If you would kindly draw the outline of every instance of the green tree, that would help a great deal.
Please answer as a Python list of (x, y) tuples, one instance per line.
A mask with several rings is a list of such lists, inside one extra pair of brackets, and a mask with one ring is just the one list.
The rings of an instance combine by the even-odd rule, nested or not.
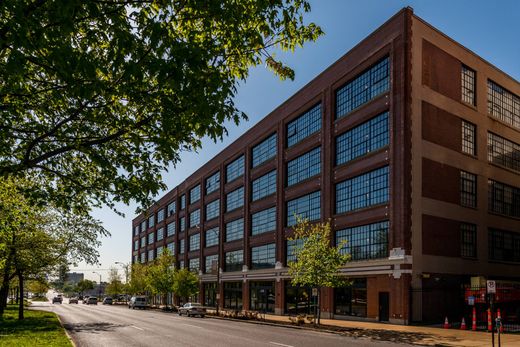
[(124, 290), (124, 286), (122, 282), (121, 277), (119, 273), (117, 268), (111, 267), (109, 271), (108, 282), (109, 282), (106, 288), (105, 287), (105, 292), (110, 295), (115, 296), (122, 293)]
[(167, 294), (173, 291), (174, 287), (174, 277), (175, 271), (174, 266), (175, 258), (166, 248), (160, 257), (156, 258), (152, 264), (148, 266), (147, 277), (148, 285), (152, 294), (157, 294), (161, 296), (161, 304), (167, 305)]
[(339, 275), (340, 268), (346, 264), (350, 259), (350, 255), (340, 252), (345, 243), (340, 244), (335, 247), (331, 245), (331, 234), (330, 223), (310, 223), (306, 220), (298, 219), (298, 223), (294, 228), (294, 234), (291, 240), (301, 240), (295, 251), (296, 260), (288, 263), (288, 274), (292, 277), (291, 282), (294, 285), (309, 286), (317, 289), (318, 297), (318, 308), (317, 323), (320, 324), (321, 298), (321, 289), (327, 287), (336, 287), (345, 284), (345, 280)]
[(84, 280), (80, 280), (77, 285), (77, 289), (80, 294), (83, 295), (84, 292), (88, 290), (93, 290), (94, 288), (94, 282), (90, 280), (86, 279), (82, 279)]
[(146, 206), (151, 196), (165, 188), (160, 172), (178, 161), (180, 151), (200, 148), (200, 139), (205, 136), (218, 140), (226, 134), (225, 121), (239, 122), (245, 115), (233, 104), (238, 85), (247, 78), (250, 68), (264, 64), (282, 79), (294, 77), (294, 72), (274, 55), (279, 51), (292, 51), (306, 42), (316, 40), (323, 32), (317, 25), (304, 22), (304, 15), (311, 10), (307, 0), (206, 1), (186, 0), (157, 1), (147, 0), (81, 1), (59, 0), (36, 1), (24, 0), (3, 0), (0, 6), (0, 176), (24, 173), (41, 182), (25, 193), (31, 197), (54, 202), (60, 207), (84, 210), (92, 204), (113, 206), (116, 201), (128, 202), (134, 198)]
[(148, 269), (148, 265), (137, 263), (133, 263), (131, 269), (130, 276), (130, 280), (128, 284), (128, 292), (132, 294), (144, 294), (148, 288), (148, 278), (147, 273)]
[(44, 297), (47, 292), (50, 288), (49, 284), (45, 279), (41, 278), (42, 279), (33, 279), (27, 282), (27, 283), (26, 287), (28, 291), (32, 293), (36, 296), (39, 297)]
[(186, 268), (175, 271), (174, 276), (174, 280), (173, 289), (174, 293), (182, 299), (187, 300), (194, 295), (198, 294), (199, 290), (199, 281), (198, 276)]

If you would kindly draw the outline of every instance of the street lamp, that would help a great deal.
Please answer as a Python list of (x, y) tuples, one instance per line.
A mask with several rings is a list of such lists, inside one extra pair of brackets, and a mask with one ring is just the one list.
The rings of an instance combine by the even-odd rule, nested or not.
[(101, 286), (102, 278), (101, 273), (99, 273), (95, 271), (92, 272), (99, 275), (99, 298), (101, 298)]

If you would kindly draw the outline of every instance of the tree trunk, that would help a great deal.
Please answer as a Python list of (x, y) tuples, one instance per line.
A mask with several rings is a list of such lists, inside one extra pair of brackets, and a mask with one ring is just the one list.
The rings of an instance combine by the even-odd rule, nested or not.
[(18, 318), (19, 320), (23, 320), (24, 318), (24, 292), (23, 288), (24, 288), (23, 276), (21, 272), (19, 271), (18, 270), (19, 288), (19, 307)]
[(9, 293), (10, 276), (9, 271), (12, 265), (12, 251), (11, 249), (7, 258), (4, 268), (4, 273), (2, 281), (0, 288), (0, 317), (3, 316), (4, 310), (5, 309), (7, 305), (7, 301)]

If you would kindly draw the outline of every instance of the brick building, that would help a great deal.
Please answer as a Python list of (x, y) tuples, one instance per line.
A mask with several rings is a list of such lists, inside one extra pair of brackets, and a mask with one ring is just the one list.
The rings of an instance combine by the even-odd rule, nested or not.
[[(200, 274), (201, 286), (200, 301), (214, 307), (220, 290), (220, 307), (256, 310), (285, 314), (312, 311), (311, 289), (292, 287), (285, 266), (293, 256), (294, 243), (288, 240), (296, 213), (314, 221), (330, 219), (334, 232), (333, 243), (348, 239), (345, 249), (354, 258), (341, 271), (354, 281), (350, 287), (323, 290), (322, 316), (389, 321), (406, 324), (412, 321), (433, 321), (448, 314), (459, 314), (464, 304), (461, 288), (475, 278), (492, 278), (505, 281), (519, 280), (520, 242), (520, 84), (510, 77), (414, 15), (410, 7), (402, 10), (229, 146), (163, 197), (148, 211), (132, 220), (132, 262), (149, 262), (167, 248), (175, 254), (180, 267), (189, 267)], [(217, 264), (221, 271), (219, 287), (213, 269)]]

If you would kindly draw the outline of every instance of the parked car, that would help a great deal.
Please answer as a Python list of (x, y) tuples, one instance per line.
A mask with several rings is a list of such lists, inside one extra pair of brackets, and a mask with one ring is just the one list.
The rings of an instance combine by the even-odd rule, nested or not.
[(87, 304), (89, 296), (84, 296), (83, 299), (83, 304)]
[(90, 297), (89, 297), (87, 301), (87, 305), (97, 305), (98, 303), (97, 297), (92, 296)]
[(53, 297), (52, 301), (53, 305), (55, 303), (59, 303), (61, 304), (63, 299), (62, 298), (61, 296), (57, 296)]
[(204, 317), (206, 313), (206, 309), (199, 303), (186, 303), (186, 304), (179, 308), (179, 316), (186, 314), (188, 317), (197, 315), (203, 318)]
[(77, 297), (73, 297), (69, 299), (69, 304), (78, 304), (78, 299)]
[(111, 305), (113, 304), (113, 300), (112, 297), (105, 297), (103, 300), (102, 304), (105, 305)]
[(134, 309), (136, 308), (145, 309), (148, 307), (147, 300), (146, 296), (133, 296), (130, 300), (128, 306), (129, 308)]

